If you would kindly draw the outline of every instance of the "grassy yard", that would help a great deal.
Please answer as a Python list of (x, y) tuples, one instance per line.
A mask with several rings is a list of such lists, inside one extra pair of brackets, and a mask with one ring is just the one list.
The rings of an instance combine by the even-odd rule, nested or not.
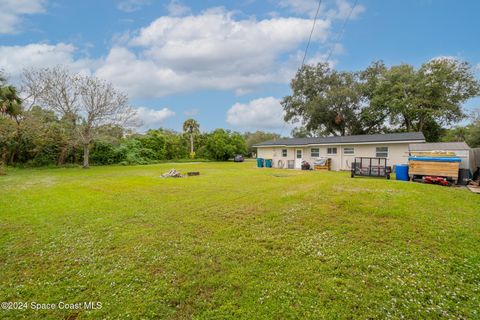
[[(351, 179), (346, 172), (309, 172), (254, 168), (253, 161), (241, 164), (229, 163), (167, 164), (125, 167), (96, 167), (89, 170), (69, 169), (10, 170), (8, 175), (0, 178), (0, 301), (47, 303), (97, 301), (102, 302), (102, 308), (95, 310), (59, 310), (0, 310), (0, 318), (110, 318), (229, 319), (371, 318), (480, 318), (480, 196), (462, 189), (365, 178)], [(200, 171), (202, 176), (179, 179), (161, 179), (160, 174), (172, 168), (182, 171)]]

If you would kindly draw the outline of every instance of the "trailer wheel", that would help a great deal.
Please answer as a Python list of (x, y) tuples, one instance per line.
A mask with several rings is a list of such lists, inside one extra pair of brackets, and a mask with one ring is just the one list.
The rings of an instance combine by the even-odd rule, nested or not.
[(351, 178), (354, 178), (355, 175), (353, 171), (351, 171)]
[(390, 180), (390, 174), (387, 174), (387, 179)]

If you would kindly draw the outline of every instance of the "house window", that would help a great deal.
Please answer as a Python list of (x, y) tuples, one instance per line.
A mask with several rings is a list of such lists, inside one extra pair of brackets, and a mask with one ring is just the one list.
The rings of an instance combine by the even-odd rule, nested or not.
[(354, 147), (344, 147), (343, 150), (344, 155), (354, 155)]
[(387, 158), (388, 156), (388, 147), (376, 147), (376, 157)]
[(311, 148), (311, 157), (319, 157), (320, 153), (319, 152), (319, 148)]
[(301, 159), (302, 157), (302, 150), (298, 149), (300, 150), (296, 150), (296, 157), (297, 159)]
[(282, 149), (282, 157), (287, 157), (287, 153), (288, 155), (287, 150), (287, 149)]
[(327, 154), (330, 155), (336, 155), (337, 153), (337, 148), (335, 147), (331, 147), (327, 148)]

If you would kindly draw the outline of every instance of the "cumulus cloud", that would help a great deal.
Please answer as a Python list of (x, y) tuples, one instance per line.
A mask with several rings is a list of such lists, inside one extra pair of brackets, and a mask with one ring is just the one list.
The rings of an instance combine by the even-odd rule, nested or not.
[(139, 124), (139, 131), (146, 131), (149, 129), (153, 129), (161, 127), (165, 120), (171, 117), (175, 116), (175, 112), (168, 108), (164, 108), (159, 110), (143, 107), (139, 107), (135, 109), (136, 111), (136, 117), (135, 122)]
[[(320, 10), (319, 17), (325, 17), (328, 19), (344, 19), (348, 17), (351, 11), (350, 19), (354, 19), (363, 12), (365, 11), (364, 6), (357, 4), (353, 9), (353, 4), (346, 0), (334, 0), (333, 5), (327, 1), (323, 1), (321, 5)], [(288, 9), (292, 12), (296, 14), (309, 16), (310, 17), (314, 17), (318, 6), (318, 0), (280, 0), (278, 3), (279, 6)]]
[(260, 129), (268, 130), (279, 129), (285, 126), (283, 118), (284, 112), (279, 100), (273, 97), (266, 97), (253, 100), (245, 104), (239, 103), (234, 104), (227, 112), (227, 123), (235, 127), (245, 129), (262, 130)]
[[(24, 67), (33, 66), (49, 66), (55, 64), (66, 64), (77, 70), (85, 70), (109, 81), (133, 98), (156, 98), (177, 93), (199, 90), (232, 90), (238, 95), (251, 92), (261, 85), (275, 83), (288, 83), (295, 73), (302, 59), (303, 45), (311, 32), (312, 18), (290, 17), (273, 17), (259, 20), (253, 17), (239, 19), (234, 13), (221, 8), (212, 8), (195, 15), (181, 16), (163, 16), (137, 31), (123, 33), (120, 40), (114, 42), (113, 46), (105, 56), (96, 60), (77, 58), (79, 54), (73, 45), (61, 43), (55, 44), (31, 44), (24, 46), (0, 46), (0, 68), (4, 68), (10, 74), (19, 74)], [(312, 38), (313, 43), (326, 47), (331, 36), (331, 18), (320, 18)], [(312, 51), (306, 62), (311, 63), (325, 60), (325, 54)], [(130, 0), (128, 9), (146, 3), (144, 0)], [(178, 1), (172, 0), (169, 5), (181, 5)]]
[[(295, 52), (300, 44), (308, 37), (312, 23), (311, 19), (295, 18), (275, 18), (260, 20), (252, 19), (235, 19), (234, 14), (217, 7), (195, 16), (179, 17), (162, 16), (130, 38), (129, 45), (112, 48), (104, 63), (96, 72), (100, 76), (109, 79), (119, 86), (129, 90), (132, 95), (142, 97), (158, 97), (173, 93), (205, 89), (231, 89), (244, 91), (265, 83), (288, 82), (298, 66), (298, 61), (293, 68), (287, 64), (279, 64), (280, 57)], [(329, 36), (330, 21), (319, 20), (313, 38), (314, 42), (325, 42)]]
[(151, 0), (122, 0), (117, 3), (117, 8), (122, 11), (129, 13), (134, 12), (139, 10), (144, 6), (150, 4)]
[(21, 28), (20, 24), (24, 15), (28, 15), (37, 14), (45, 12), (45, 6), (46, 0), (0, 0), (0, 34), (13, 34), (18, 33)]
[(365, 7), (359, 4), (358, 4), (354, 7), (353, 8), (353, 4), (346, 0), (337, 0), (335, 1), (336, 5), (336, 8), (331, 9), (326, 13), (333, 19), (346, 19), (350, 14), (350, 19), (354, 19), (358, 17), (359, 15), (365, 11)]
[(23, 46), (0, 46), (0, 69), (2, 69), (12, 78), (18, 78), (24, 68), (35, 67), (49, 67), (61, 64), (67, 66), (71, 69), (80, 72), (89, 72), (90, 68), (94, 67), (94, 61), (83, 59), (74, 60), (73, 55), (76, 49), (72, 44), (59, 43), (55, 45), (43, 44), (31, 44)]
[(170, 16), (182, 16), (186, 15), (191, 14), (191, 10), (189, 7), (182, 4), (177, 0), (172, 0), (168, 3), (166, 7)]
[(316, 0), (280, 0), (277, 4), (281, 7), (287, 8), (294, 13), (301, 14), (307, 14), (312, 17), (315, 15), (316, 10), (318, 6), (318, 1)]

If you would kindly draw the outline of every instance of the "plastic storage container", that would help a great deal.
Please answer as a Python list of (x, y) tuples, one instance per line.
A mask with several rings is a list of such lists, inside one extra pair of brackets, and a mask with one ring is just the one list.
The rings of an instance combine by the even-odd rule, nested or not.
[(407, 164), (398, 164), (395, 169), (396, 175), (396, 180), (405, 181), (409, 181), (408, 166)]
[(262, 158), (257, 158), (257, 167), (260, 168), (264, 167), (264, 159)]
[(265, 167), (270, 168), (272, 168), (272, 159), (265, 159)]

